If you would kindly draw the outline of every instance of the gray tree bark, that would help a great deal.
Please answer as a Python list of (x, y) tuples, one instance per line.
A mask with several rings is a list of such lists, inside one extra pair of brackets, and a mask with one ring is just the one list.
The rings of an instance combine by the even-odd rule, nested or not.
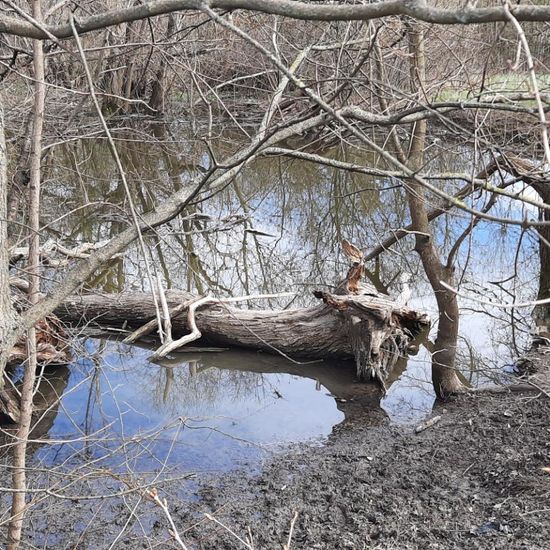
[[(46, 89), (45, 82), (45, 63), (42, 40), (33, 40), (34, 96), (33, 121), (31, 145), (28, 220), (29, 242), (29, 253), (27, 267), (29, 286), (28, 291), (29, 303), (34, 304), (38, 303), (40, 290), (40, 209), (42, 141)], [(20, 546), (26, 507), (26, 492), (27, 488), (26, 473), (27, 444), (31, 427), (33, 408), (33, 396), (38, 364), (37, 347), (37, 328), (33, 325), (27, 330), (27, 347), (28, 359), (26, 363), (21, 393), (20, 410), (17, 433), (17, 440), (13, 448), (12, 488), (16, 490), (12, 497), (11, 515), (8, 527), (8, 550), (17, 550)], [(42, 0), (33, 0), (32, 5), (33, 16), (38, 22), (42, 22)]]
[[(290, 310), (250, 310), (234, 308), (223, 304), (206, 306), (196, 312), (196, 324), (202, 334), (200, 344), (254, 349), (295, 358), (336, 358), (361, 360), (357, 372), (365, 372), (383, 383), (399, 356), (406, 355), (411, 339), (430, 323), (427, 316), (400, 305), (382, 295), (335, 295), (319, 292), (315, 295), (324, 301), (326, 305)], [(115, 327), (128, 326), (133, 328), (138, 327), (155, 318), (155, 309), (152, 295), (145, 293), (129, 293), (116, 295), (102, 294), (85, 295), (67, 300), (54, 311), (61, 320), (74, 326), (90, 325)], [(167, 301), (170, 309), (193, 299), (192, 294), (176, 291), (167, 291)], [(189, 331), (188, 321), (184, 313), (171, 319), (174, 335), (181, 335)], [(361, 342), (357, 342), (357, 335), (361, 335)]]
[(0, 413), (12, 417), (18, 414), (18, 405), (15, 400), (13, 394), (5, 389), (4, 376), (4, 371), (16, 339), (16, 330), (18, 317), (13, 307), (9, 284), (9, 250), (5, 245), (8, 241), (7, 200), (8, 191), (6, 146), (4, 136), (3, 113), (0, 108)]
[[(469, 25), (509, 20), (503, 6), (452, 8), (447, 9), (431, 6), (424, 0), (388, 0), (365, 4), (321, 4), (288, 0), (211, 0), (207, 3), (210, 8), (228, 11), (240, 9), (265, 13), (303, 20), (333, 21), (370, 20), (393, 16), (407, 16), (420, 21), (446, 25)], [(196, 0), (154, 0), (139, 5), (101, 13), (79, 20), (77, 29), (80, 34), (130, 22), (179, 11), (195, 11), (201, 7), (201, 3)], [(3, 16), (0, 19), (0, 32), (24, 37), (41, 39), (48, 38), (48, 33), (57, 38), (68, 38), (72, 36), (70, 24), (39, 26), (13, 17)], [(550, 21), (550, 7), (541, 5), (513, 5), (513, 15), (519, 21)]]

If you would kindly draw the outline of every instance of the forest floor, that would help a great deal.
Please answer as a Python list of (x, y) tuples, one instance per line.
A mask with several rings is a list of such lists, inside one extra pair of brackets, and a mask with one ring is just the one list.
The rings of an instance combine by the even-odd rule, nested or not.
[[(335, 428), (325, 445), (297, 445), (268, 459), (259, 473), (243, 470), (200, 478), (188, 486), (189, 496), (182, 497), (183, 480), (160, 488), (161, 497), (167, 496), (172, 518), (189, 550), (240, 549), (248, 547), (236, 537), (252, 536), (254, 550), (284, 550), (294, 518), (290, 549), (518, 549), (550, 549), (550, 400), (544, 391), (494, 393), (474, 392), (435, 406), (432, 416), (441, 415), (439, 423), (417, 434), (413, 426), (402, 427), (372, 419), (372, 411), (353, 402), (346, 404), (346, 421)], [(52, 499), (46, 504), (31, 507), (24, 548), (73, 548), (77, 549), (128, 548), (180, 548), (170, 536), (168, 521), (159, 508), (141, 499), (139, 516), (131, 513), (138, 509), (138, 496), (132, 495), (112, 501)], [(538, 359), (550, 366), (550, 353)], [(228, 528), (205, 517), (207, 512)], [(115, 487), (105, 487), (106, 492), (113, 492)]]

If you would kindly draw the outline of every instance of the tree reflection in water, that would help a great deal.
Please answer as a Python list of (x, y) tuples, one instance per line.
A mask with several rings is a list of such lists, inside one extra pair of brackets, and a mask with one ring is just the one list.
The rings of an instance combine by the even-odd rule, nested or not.
[[(307, 162), (273, 157), (262, 159), (247, 167), (230, 187), (208, 200), (191, 205), (183, 215), (149, 238), (157, 260), (156, 265), (167, 287), (224, 295), (298, 290), (293, 306), (312, 304), (311, 290), (337, 284), (347, 268), (346, 260), (338, 255), (343, 237), (370, 249), (378, 244), (383, 236), (407, 223), (406, 201), (391, 179), (344, 172)], [(432, 406), (429, 337), (417, 356), (401, 363), (399, 375), (382, 402), (374, 387), (355, 384), (352, 372), (339, 365), (296, 365), (276, 357), (230, 353), (192, 355), (180, 353), (174, 361), (186, 365), (161, 369), (146, 363), (144, 352), (111, 343), (102, 348), (94, 345), (83, 351), (79, 372), (72, 374), (69, 388), (89, 377), (84, 418), (76, 407), (70, 411), (82, 420), (82, 431), (92, 433), (115, 419), (121, 433), (134, 434), (151, 426), (152, 417), (161, 423), (157, 412), (162, 410), (162, 422), (179, 416), (227, 417), (234, 403), (277, 401), (281, 373), (314, 379), (337, 399), (322, 402), (334, 413), (320, 433), (326, 435), (341, 418), (336, 407), (348, 415), (367, 409), (373, 422), (385, 421), (386, 415), (398, 422), (414, 421)], [(58, 200), (45, 202), (44, 221), (54, 220), (71, 209), (90, 204), (49, 227), (77, 240), (99, 240), (115, 235), (126, 222), (117, 209), (124, 199), (122, 187), (103, 142), (90, 140), (63, 144), (50, 158), (47, 192)], [(469, 244), (464, 246), (458, 259), (460, 281), (469, 289), (499, 298), (511, 294), (519, 300), (536, 295), (536, 242), (518, 228), (496, 228), (480, 222)], [(136, 201), (145, 210), (209, 165), (203, 143), (184, 138), (189, 129), (172, 122), (168, 131), (185, 145), (176, 150), (168, 143), (144, 143), (137, 140), (123, 141), (124, 131), (119, 132), (119, 149)], [(529, 322), (520, 312), (485, 312), (476, 304), (463, 303), (459, 364), (467, 382), (474, 386), (499, 376), (503, 366), (521, 348), (528, 334)], [(404, 239), (385, 258), (369, 266), (373, 283), (397, 294), (399, 273), (411, 273), (413, 282), (411, 307), (434, 315), (436, 307), (410, 240)], [(91, 280), (88, 286), (110, 292), (149, 288), (142, 261), (135, 247)], [(440, 172), (467, 172), (474, 159), (469, 148), (440, 143), (430, 148), (429, 170)], [(435, 221), (438, 246), (445, 250), (470, 221), (458, 214)], [(374, 153), (350, 145), (327, 152), (334, 158), (385, 168)], [(235, 148), (234, 136), (220, 134), (219, 153)], [(78, 166), (79, 181), (75, 182), (74, 158), (87, 159)], [(297, 410), (287, 424), (295, 426), (302, 417)], [(512, 207), (503, 199), (494, 214)], [(518, 276), (511, 284), (505, 281), (514, 270)], [(166, 126), (155, 127), (161, 138)], [(219, 413), (221, 402), (229, 407)], [(277, 299), (267, 305), (278, 307)], [(119, 411), (121, 402), (129, 408)]]

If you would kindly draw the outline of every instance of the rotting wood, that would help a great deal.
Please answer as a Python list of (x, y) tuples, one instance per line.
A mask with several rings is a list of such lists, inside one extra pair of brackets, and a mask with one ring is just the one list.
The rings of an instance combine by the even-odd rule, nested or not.
[[(316, 290), (314, 295), (325, 303), (319, 306), (288, 310), (272, 310), (238, 309), (216, 300), (201, 300), (189, 293), (178, 291), (166, 291), (167, 305), (171, 313), (172, 331), (176, 337), (184, 337), (183, 342), (197, 340), (189, 334), (200, 332), (199, 345), (250, 348), (286, 356), (293, 359), (310, 358), (315, 359), (336, 358), (355, 359), (358, 378), (363, 380), (376, 379), (384, 388), (384, 382), (399, 357), (407, 354), (411, 341), (429, 322), (429, 317), (392, 300), (389, 296), (377, 292), (374, 287), (361, 281), (364, 273), (364, 255), (356, 248), (346, 242), (343, 249), (352, 262), (352, 266), (334, 294)], [(131, 293), (117, 294), (92, 294), (69, 298), (54, 313), (63, 321), (73, 326), (92, 325), (104, 327), (140, 327), (128, 337), (127, 342), (156, 330), (155, 309), (151, 293)], [(193, 308), (193, 318), (197, 331), (188, 317), (180, 315), (193, 304), (200, 304)]]
[[(54, 316), (51, 316), (38, 322), (36, 326), (37, 334), (37, 362), (42, 365), (51, 364), (66, 364), (70, 362), (72, 358), (69, 338), (61, 323)], [(9, 358), (9, 364), (21, 363), (27, 360), (28, 352), (26, 338), (20, 338), (12, 349)]]
[[(226, 347), (239, 347), (283, 354), (295, 358), (354, 358), (357, 347), (350, 333), (350, 324), (360, 326), (353, 333), (367, 335), (371, 327), (381, 327), (375, 337), (374, 354), (371, 358), (362, 353), (362, 360), (369, 362), (373, 359), (373, 371), (387, 353), (405, 354), (414, 335), (430, 322), (428, 317), (404, 306), (398, 306), (385, 295), (338, 295), (320, 292), (319, 297), (326, 301), (326, 305), (288, 310), (270, 310), (240, 309), (221, 304), (209, 304), (196, 312), (196, 322), (202, 334), (199, 344)], [(90, 294), (68, 299), (54, 312), (61, 320), (73, 326), (91, 325), (120, 327), (124, 324), (134, 328), (149, 322), (155, 315), (154, 305), (151, 294), (139, 292), (118, 294)], [(181, 304), (188, 303), (196, 297), (186, 292), (172, 290), (166, 293), (168, 307), (172, 310)], [(179, 316), (171, 318), (174, 335), (186, 335), (189, 331), (186, 317)], [(367, 378), (368, 367), (360, 377)], [(353, 316), (359, 320), (354, 324)]]
[[(161, 356), (194, 340), (200, 347), (247, 348), (282, 355), (291, 359), (354, 359), (359, 380), (375, 379), (385, 389), (385, 381), (399, 357), (407, 355), (413, 338), (430, 322), (428, 317), (381, 293), (363, 279), (365, 272), (365, 257), (361, 251), (346, 241), (342, 246), (352, 264), (344, 280), (338, 284), (334, 293), (315, 291), (314, 295), (324, 303), (318, 306), (286, 310), (242, 309), (230, 306), (229, 302), (261, 297), (207, 298), (180, 291), (166, 291), (166, 307), (169, 313), (173, 336), (181, 340), (168, 342), (168, 348), (162, 346), (155, 354)], [(74, 327), (90, 326), (113, 329), (118, 327), (136, 329), (124, 341), (132, 342), (158, 330), (154, 300), (150, 293), (132, 292), (119, 294), (86, 294), (69, 298), (39, 328), (39, 361), (43, 363), (65, 363), (71, 359), (67, 349), (67, 337), (57, 319)], [(21, 341), (13, 349), (10, 362), (23, 362), (26, 358), (25, 342)]]
[[(37, 332), (36, 336), (37, 360), (40, 365), (59, 365), (69, 363), (72, 359), (70, 338), (61, 322), (53, 314), (37, 322), (35, 326)], [(29, 301), (27, 295), (29, 285), (26, 280), (18, 278), (9, 278), (11, 301), (15, 311), (20, 312), (29, 307)], [(6, 365), (11, 366), (23, 363), (28, 359), (28, 344), (26, 335), (22, 335), (11, 345)], [(8, 411), (2, 411), (0, 406), (0, 411), (13, 417)]]

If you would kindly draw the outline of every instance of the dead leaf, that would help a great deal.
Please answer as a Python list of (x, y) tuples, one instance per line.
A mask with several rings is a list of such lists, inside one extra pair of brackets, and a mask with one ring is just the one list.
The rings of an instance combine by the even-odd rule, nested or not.
[(363, 252), (356, 247), (348, 241), (344, 239), (342, 242), (342, 247), (343, 251), (347, 257), (351, 260), (356, 263), (361, 263), (363, 256)]

